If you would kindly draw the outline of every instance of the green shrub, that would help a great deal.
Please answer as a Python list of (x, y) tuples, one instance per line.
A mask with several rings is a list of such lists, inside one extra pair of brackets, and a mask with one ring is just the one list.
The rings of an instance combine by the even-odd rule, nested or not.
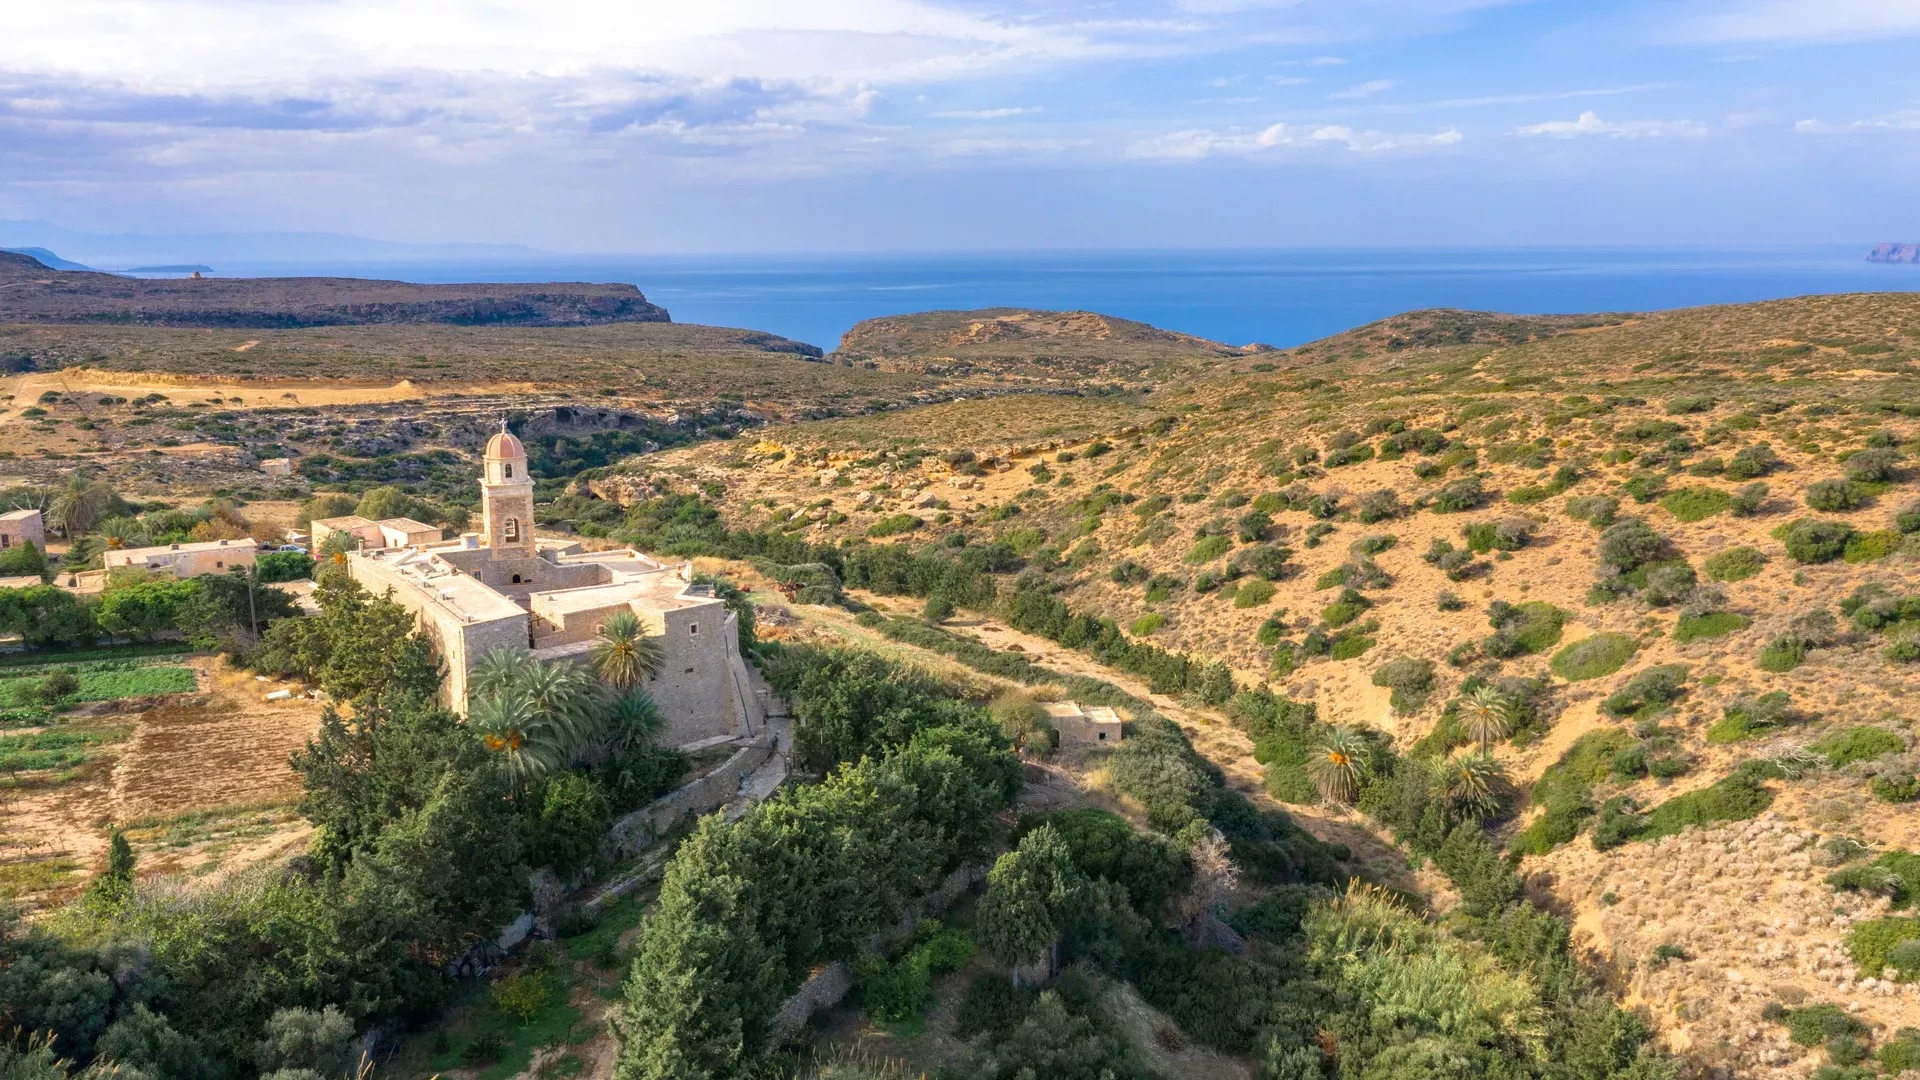
[(1549, 666), (1555, 674), (1568, 681), (1582, 681), (1611, 674), (1622, 668), (1638, 649), (1634, 640), (1627, 635), (1610, 632), (1603, 632), (1568, 645), (1554, 655)]
[(1869, 761), (1890, 754), (1904, 751), (1907, 745), (1899, 736), (1884, 728), (1871, 725), (1861, 725), (1830, 734), (1815, 742), (1808, 748), (1827, 758), (1831, 767), (1838, 768), (1859, 761)]
[(1568, 613), (1551, 604), (1539, 601), (1531, 601), (1516, 605), (1496, 600), (1489, 608), (1489, 622), (1496, 632), (1481, 644), (1487, 655), (1502, 659), (1542, 653), (1559, 643)]
[(1620, 503), (1618, 499), (1610, 496), (1590, 495), (1569, 497), (1566, 501), (1565, 508), (1569, 516), (1597, 528), (1604, 529), (1614, 523)]
[(1884, 483), (1894, 479), (1900, 459), (1899, 453), (1890, 448), (1877, 447), (1858, 451), (1846, 457), (1843, 463), (1843, 470), (1850, 481), (1869, 484)]
[(1747, 820), (1757, 816), (1771, 805), (1774, 795), (1754, 777), (1745, 772), (1737, 772), (1710, 786), (1669, 800), (1646, 814), (1637, 839), (1650, 839), (1677, 834), (1690, 825), (1709, 825), (1724, 821)]
[(1322, 620), (1330, 627), (1339, 627), (1350, 623), (1366, 610), (1372, 606), (1371, 601), (1352, 588), (1345, 588), (1337, 601), (1322, 610)]
[(1742, 546), (1729, 549), (1709, 557), (1703, 565), (1709, 577), (1719, 582), (1737, 582), (1757, 575), (1767, 562), (1765, 555), (1756, 548)]
[(1849, 537), (1843, 550), (1844, 561), (1854, 564), (1880, 560), (1898, 551), (1903, 540), (1902, 534), (1894, 530), (1879, 530), (1867, 533), (1855, 533)]
[(1909, 534), (1920, 533), (1920, 502), (1910, 503), (1896, 515), (1895, 522), (1896, 527), (1902, 534)]
[(1684, 614), (1677, 622), (1672, 636), (1675, 641), (1683, 644), (1698, 640), (1715, 638), (1747, 628), (1753, 622), (1749, 617), (1731, 612), (1714, 612), (1690, 616)]
[(1612, 716), (1648, 719), (1666, 710), (1683, 692), (1689, 669), (1685, 664), (1669, 664), (1656, 666), (1639, 672), (1620, 689), (1602, 701), (1602, 709)]
[(1489, 496), (1478, 477), (1468, 476), (1447, 484), (1434, 494), (1430, 505), (1434, 511), (1442, 513), (1454, 513), (1477, 509), (1485, 504)]
[(1241, 609), (1246, 609), (1264, 605), (1272, 599), (1276, 592), (1276, 587), (1269, 581), (1257, 578), (1244, 582), (1234, 596), (1234, 607)]
[(1911, 802), (1920, 797), (1920, 779), (1912, 773), (1900, 773), (1875, 776), (1869, 784), (1869, 790), (1873, 796), (1883, 802), (1894, 804)]
[(1729, 505), (1730, 512), (1736, 516), (1744, 518), (1758, 515), (1764, 507), (1769, 493), (1768, 485), (1763, 482), (1756, 482), (1744, 486), (1732, 496)]
[(1728, 464), (1725, 475), (1732, 480), (1752, 480), (1767, 476), (1780, 465), (1781, 460), (1769, 443), (1757, 443), (1743, 448), (1734, 455)]
[[(1879, 977), (1889, 964), (1889, 953), (1904, 942), (1920, 940), (1920, 919), (1888, 916), (1854, 924), (1848, 935), (1847, 948), (1861, 977)], [(1902, 971), (1900, 981), (1908, 981), (1910, 974)]]
[(1232, 538), (1222, 535), (1202, 537), (1190, 549), (1185, 558), (1186, 563), (1198, 565), (1212, 561), (1227, 553), (1233, 545)]
[(1660, 500), (1660, 505), (1680, 521), (1690, 523), (1697, 522), (1720, 513), (1727, 509), (1732, 500), (1727, 492), (1718, 488), (1701, 486), (1687, 488), (1672, 492)]
[(1796, 1009), (1770, 1009), (1767, 1017), (1787, 1026), (1790, 1039), (1797, 1045), (1809, 1047), (1818, 1046), (1830, 1038), (1837, 1036), (1866, 1034), (1867, 1026), (1840, 1006), (1827, 1003), (1819, 1003)]
[(1785, 527), (1781, 533), (1788, 555), (1796, 561), (1805, 564), (1827, 563), (1841, 557), (1854, 531), (1845, 523), (1816, 519), (1799, 519)]
[(1804, 501), (1809, 508), (1824, 512), (1848, 512), (1859, 508), (1866, 503), (1868, 496), (1866, 489), (1858, 483), (1842, 479), (1829, 479), (1816, 482), (1808, 486), (1804, 494)]
[(1347, 660), (1359, 657), (1376, 644), (1375, 639), (1359, 634), (1341, 636), (1332, 642), (1328, 654), (1332, 660)]
[(872, 538), (884, 538), (908, 533), (920, 527), (923, 523), (922, 519), (910, 513), (898, 513), (880, 519), (871, 524), (866, 531), (866, 535)]
[(1532, 789), (1531, 801), (1543, 811), (1513, 842), (1515, 852), (1533, 855), (1543, 854), (1575, 838), (1587, 818), (1594, 813), (1590, 796), (1592, 787), (1609, 777), (1615, 755), (1634, 745), (1633, 737), (1619, 728), (1606, 728), (1581, 735), (1555, 765), (1549, 767)]
[(1425, 704), (1433, 688), (1434, 664), (1428, 660), (1410, 657), (1401, 657), (1387, 662), (1375, 671), (1371, 679), (1373, 686), (1391, 689), (1391, 705), (1396, 712), (1404, 714), (1414, 712)]
[(1706, 738), (1710, 743), (1723, 744), (1740, 741), (1779, 726), (1791, 720), (1791, 700), (1784, 691), (1774, 691), (1763, 695), (1743, 695), (1724, 708), (1722, 718), (1708, 730)]
[(1150, 612), (1139, 617), (1130, 624), (1129, 631), (1133, 636), (1142, 637), (1152, 634), (1163, 626), (1166, 621), (1165, 615), (1159, 612)]
[(1606, 528), (1600, 538), (1597, 555), (1602, 566), (1626, 573), (1639, 569), (1660, 559), (1667, 550), (1666, 539), (1642, 520), (1635, 518), (1623, 518)]
[(1795, 670), (1804, 660), (1808, 649), (1805, 642), (1791, 637), (1781, 637), (1773, 640), (1762, 649), (1757, 664), (1760, 669), (1772, 673), (1783, 673)]

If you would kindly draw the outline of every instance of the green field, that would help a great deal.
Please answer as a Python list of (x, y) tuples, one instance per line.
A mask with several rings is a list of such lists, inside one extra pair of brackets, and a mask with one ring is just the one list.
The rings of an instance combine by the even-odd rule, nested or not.
[(0, 777), (21, 773), (72, 769), (85, 764), (101, 747), (124, 741), (131, 732), (128, 728), (80, 730), (53, 730), (24, 735), (0, 736)]

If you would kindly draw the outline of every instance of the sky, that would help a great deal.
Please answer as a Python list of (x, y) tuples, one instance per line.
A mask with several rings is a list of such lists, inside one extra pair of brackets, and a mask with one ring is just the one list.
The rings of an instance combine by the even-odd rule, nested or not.
[(0, 216), (98, 232), (325, 231), (411, 242), (514, 243), (556, 252), (711, 253), (1387, 245), (1769, 244), (1920, 239), (1910, 178), (1920, 161), (1919, 0), (643, 0), (0, 0)]

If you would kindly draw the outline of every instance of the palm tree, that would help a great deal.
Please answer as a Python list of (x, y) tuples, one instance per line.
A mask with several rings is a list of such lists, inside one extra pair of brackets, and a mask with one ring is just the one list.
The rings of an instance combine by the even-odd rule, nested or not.
[(505, 693), (520, 684), (538, 662), (530, 653), (521, 649), (499, 648), (487, 652), (471, 669), (469, 675), (469, 695), (475, 697), (492, 697)]
[(599, 627), (598, 635), (590, 654), (593, 665), (602, 679), (617, 689), (626, 689), (658, 674), (664, 663), (664, 652), (657, 638), (647, 635), (644, 626), (636, 615), (629, 611), (621, 611), (611, 616)]
[(607, 711), (605, 727), (605, 740), (609, 749), (617, 756), (650, 747), (665, 724), (653, 699), (644, 692), (636, 689), (617, 696)]
[(1500, 792), (1505, 785), (1506, 775), (1500, 763), (1484, 752), (1477, 753), (1462, 751), (1451, 756), (1441, 765), (1439, 778), (1441, 793), (1451, 807), (1462, 816), (1476, 819), (1484, 817), (1497, 810)]
[(1489, 753), (1491, 742), (1508, 734), (1512, 727), (1514, 710), (1512, 701), (1491, 685), (1484, 685), (1465, 695), (1460, 714), (1461, 724), (1468, 736), (1478, 742), (1482, 756)]
[(530, 699), (523, 693), (509, 691), (476, 699), (469, 709), (468, 722), (488, 751), (498, 754), (501, 767), (517, 790), (552, 771), (558, 763), (558, 756), (550, 740), (542, 738), (541, 721)]
[(105, 485), (91, 481), (81, 473), (70, 475), (65, 485), (56, 492), (49, 505), (47, 513), (47, 520), (70, 539), (88, 531), (112, 503), (114, 497), (111, 489)]
[(99, 534), (104, 538), (109, 550), (116, 550), (144, 546), (149, 543), (149, 535), (140, 522), (134, 519), (122, 516), (104, 519), (98, 523)]
[(1308, 774), (1324, 798), (1333, 803), (1350, 804), (1357, 798), (1359, 785), (1367, 770), (1366, 760), (1367, 748), (1365, 741), (1357, 731), (1345, 726), (1331, 729), (1306, 763)]
[(516, 689), (527, 696), (556, 739), (574, 750), (597, 738), (605, 719), (599, 686), (591, 672), (578, 664), (567, 662), (543, 662), (529, 657), (529, 663), (515, 685)]
[[(469, 674), (469, 722), (489, 750), (502, 754), (502, 765), (516, 784), (523, 784), (576, 761), (596, 744), (615, 717), (593, 675), (580, 665), (565, 661), (545, 662), (520, 649), (494, 649), (483, 656)], [(645, 720), (630, 713), (625, 720), (638, 725)]]

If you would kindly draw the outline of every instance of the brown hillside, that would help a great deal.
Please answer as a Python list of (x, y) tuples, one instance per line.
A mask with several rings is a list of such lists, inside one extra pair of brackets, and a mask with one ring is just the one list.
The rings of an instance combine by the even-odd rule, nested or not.
[(346, 278), (222, 278), (147, 280), (102, 273), (53, 270), (29, 256), (0, 251), (0, 322), (63, 323), (115, 323), (183, 327), (282, 328), (371, 324), (443, 324), (467, 326), (558, 326), (629, 322), (667, 322), (670, 316), (630, 285), (573, 283), (424, 285), (398, 281)]

